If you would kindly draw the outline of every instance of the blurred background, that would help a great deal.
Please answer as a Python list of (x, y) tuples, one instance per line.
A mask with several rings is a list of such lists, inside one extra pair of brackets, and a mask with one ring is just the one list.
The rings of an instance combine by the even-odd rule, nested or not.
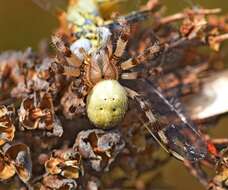
[[(64, 0), (33, 0), (38, 2), (42, 6), (44, 1), (50, 2), (48, 6), (43, 8), (49, 9), (48, 7), (52, 10), (46, 11), (42, 9), (36, 4), (31, 0), (7, 0), (9, 1), (0, 0), (0, 51), (11, 49), (24, 49), (29, 46), (35, 49), (37, 48), (37, 44), (44, 38), (48, 38), (55, 28), (57, 27), (58, 23), (55, 16), (54, 4), (58, 4), (60, 8), (64, 8), (64, 4), (66, 4)], [(228, 10), (228, 5), (227, 0), (161, 0), (167, 8), (167, 14), (173, 13), (184, 8), (184, 7), (194, 5), (202, 5), (203, 7), (212, 8), (219, 7), (223, 9), (223, 13), (226, 13)], [(142, 2), (147, 0), (131, 0), (131, 2), (135, 2), (130, 4), (130, 9), (136, 8)], [(123, 7), (124, 6), (129, 9), (129, 3), (123, 3)]]
[[(51, 11), (46, 11), (42, 9), (38, 6), (31, 0), (0, 0), (0, 52), (7, 50), (23, 50), (28, 47), (32, 47), (36, 51), (41, 40), (48, 39), (54, 30), (58, 25), (58, 21), (56, 20), (55, 13), (54, 9), (51, 8)], [(191, 190), (195, 189), (199, 190), (203, 189), (197, 180), (188, 173), (181, 163), (173, 159), (169, 164), (164, 167), (163, 172), (164, 177), (166, 184), (170, 186), (173, 190)], [(223, 13), (228, 13), (228, 5), (227, 0), (160, 0), (167, 8), (167, 14), (170, 14), (189, 6), (196, 5), (200, 5), (207, 8), (222, 8)], [(228, 123), (228, 117), (223, 117), (219, 122), (217, 127), (209, 130), (213, 137), (227, 137), (228, 131), (227, 127)], [(137, 8), (137, 6), (142, 2), (139, 0), (131, 0), (131, 5), (131, 9)], [(59, 0), (52, 0), (48, 2), (56, 2), (61, 4), (61, 8), (65, 7), (64, 6), (64, 2), (59, 2)], [(37, 0), (42, 3), (46, 0)], [(129, 3), (124, 5), (129, 8)]]

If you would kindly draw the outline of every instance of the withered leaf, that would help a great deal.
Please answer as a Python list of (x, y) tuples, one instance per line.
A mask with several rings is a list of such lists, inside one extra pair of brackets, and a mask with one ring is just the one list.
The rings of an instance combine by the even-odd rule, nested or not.
[(44, 177), (43, 182), (44, 186), (47, 188), (58, 190), (73, 190), (77, 189), (77, 184), (75, 180), (69, 179), (64, 179), (59, 176), (55, 175), (49, 175)]
[(5, 155), (11, 160), (14, 165), (16, 172), (21, 180), (26, 183), (31, 177), (32, 173), (32, 163), (31, 159), (30, 150), (28, 146), (24, 144), (20, 143), (21, 144), (15, 144), (11, 146), (5, 151)]
[(10, 178), (14, 176), (16, 172), (15, 167), (1, 151), (0, 153), (0, 181), (9, 179)]
[(52, 175), (59, 175), (65, 178), (72, 179), (78, 179), (80, 176), (82, 172), (81, 157), (78, 152), (74, 152), (73, 149), (68, 149), (64, 150), (60, 150), (54, 151), (52, 155), (45, 163), (45, 167), (47, 172)]
[(12, 141), (14, 137), (15, 129), (15, 127), (13, 123), (11, 118), (10, 111), (7, 107), (2, 105), (1, 107), (0, 105), (0, 146), (4, 144), (6, 142)]
[(79, 151), (83, 158), (84, 158), (90, 163), (92, 168), (97, 171), (100, 171), (104, 169), (108, 170), (109, 166), (113, 162), (115, 158), (121, 151), (124, 147), (125, 143), (122, 139), (120, 133), (116, 132), (99, 130), (100, 129), (93, 129), (95, 130), (90, 130), (82, 131), (78, 134), (76, 140), (75, 139), (74, 149)]
[(63, 132), (62, 127), (60, 121), (57, 117), (54, 112), (54, 108), (53, 101), (52, 97), (50, 93), (43, 93), (39, 92), (41, 93), (35, 93), (29, 96), (22, 101), (21, 106), (18, 112), (20, 124), (25, 128), (30, 130), (39, 128), (40, 129), (44, 129), (48, 131), (53, 135), (61, 137)]

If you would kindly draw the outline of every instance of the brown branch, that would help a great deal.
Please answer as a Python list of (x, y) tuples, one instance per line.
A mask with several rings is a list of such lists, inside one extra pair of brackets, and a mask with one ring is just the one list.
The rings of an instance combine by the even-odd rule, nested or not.
[(220, 43), (226, 40), (228, 40), (228, 33), (224, 33), (226, 34), (219, 35), (215, 37), (214, 36), (214, 41), (218, 43)]
[(204, 9), (192, 10), (190, 9), (186, 10), (182, 13), (177, 13), (173, 15), (168, 16), (160, 19), (159, 22), (160, 25), (162, 25), (166, 24), (180, 20), (181, 20), (188, 17), (188, 16), (197, 14), (200, 15), (204, 15), (217, 14), (221, 12), (221, 9), (219, 8), (215, 8), (217, 9)]

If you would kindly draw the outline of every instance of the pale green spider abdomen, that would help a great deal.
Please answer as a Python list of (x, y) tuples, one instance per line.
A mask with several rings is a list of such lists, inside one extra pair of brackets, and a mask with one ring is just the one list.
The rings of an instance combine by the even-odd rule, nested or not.
[(124, 88), (120, 85), (118, 81), (114, 80), (103, 80), (96, 84), (93, 88), (89, 94), (87, 98), (87, 113), (88, 117), (92, 123), (98, 127), (105, 128), (113, 127), (114, 126), (120, 122), (123, 118), (125, 114), (127, 109), (128, 99), (127, 94)]

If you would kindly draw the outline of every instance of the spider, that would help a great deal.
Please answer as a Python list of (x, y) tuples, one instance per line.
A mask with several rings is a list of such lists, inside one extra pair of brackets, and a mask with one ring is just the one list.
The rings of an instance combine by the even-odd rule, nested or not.
[[(193, 161), (199, 160), (205, 158), (207, 154), (207, 148), (199, 133), (179, 110), (167, 100), (164, 97), (159, 91), (147, 82), (146, 78), (144, 78), (141, 72), (131, 70), (140, 65), (141, 65), (149, 60), (156, 59), (161, 53), (165, 49), (163, 44), (160, 44), (157, 40), (142, 53), (126, 60), (122, 62), (122, 57), (126, 48), (130, 34), (130, 25), (126, 22), (120, 22), (121, 30), (116, 43), (115, 49), (112, 44), (111, 37), (99, 48), (94, 51), (90, 51), (84, 48), (83, 44), (75, 51), (72, 46), (63, 36), (59, 35), (53, 36), (52, 41), (58, 51), (56, 63), (63, 66), (62, 73), (68, 77), (73, 78), (66, 94), (62, 97), (61, 102), (64, 108), (63, 112), (69, 117), (73, 117), (73, 115), (82, 115), (86, 113), (92, 123), (104, 129), (115, 126), (122, 120), (127, 109), (126, 105), (129, 98), (137, 102), (141, 109), (145, 114), (148, 120), (145, 127), (159, 144), (168, 152), (178, 159), (182, 160), (187, 159)], [(152, 109), (157, 109), (161, 112), (160, 107), (164, 109), (165, 115), (163, 112), (164, 119), (158, 118)], [(126, 81), (133, 81), (133, 88), (124, 85)], [(143, 90), (149, 89), (149, 93), (144, 95)], [(99, 103), (95, 103), (96, 99), (104, 99)], [(134, 91), (134, 82), (139, 88)], [(119, 90), (115, 90), (113, 86), (117, 86)], [(109, 108), (112, 104), (112, 109)], [(94, 112), (97, 114), (92, 114)]]

